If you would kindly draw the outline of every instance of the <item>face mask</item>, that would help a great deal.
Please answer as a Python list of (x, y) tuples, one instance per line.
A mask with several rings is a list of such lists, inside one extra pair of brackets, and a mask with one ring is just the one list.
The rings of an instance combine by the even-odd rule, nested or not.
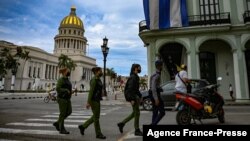
[(69, 77), (70, 76), (70, 72), (67, 72), (66, 76)]
[(141, 73), (141, 69), (138, 69), (137, 72), (140, 73)]

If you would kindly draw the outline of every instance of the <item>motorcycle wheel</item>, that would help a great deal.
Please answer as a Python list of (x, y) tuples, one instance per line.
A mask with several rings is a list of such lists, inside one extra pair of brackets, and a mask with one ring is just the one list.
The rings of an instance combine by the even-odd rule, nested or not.
[(176, 119), (178, 125), (190, 125), (191, 123), (191, 117), (187, 110), (185, 109), (183, 110), (181, 110), (177, 112)]
[(148, 111), (152, 110), (153, 106), (153, 104), (150, 98), (145, 98), (147, 99), (144, 99), (142, 103), (143, 109)]
[(224, 110), (225, 109), (221, 108), (220, 107), (218, 115), (218, 119), (220, 123), (225, 123)]
[(50, 99), (49, 96), (45, 96), (47, 97), (44, 97), (44, 102), (47, 103), (51, 100)]

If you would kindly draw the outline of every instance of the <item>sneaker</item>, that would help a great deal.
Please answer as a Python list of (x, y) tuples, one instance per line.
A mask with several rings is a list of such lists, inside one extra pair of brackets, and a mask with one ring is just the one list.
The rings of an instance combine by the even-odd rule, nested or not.
[(119, 128), (120, 133), (123, 133), (123, 128), (125, 125), (125, 124), (121, 122), (122, 123), (118, 123), (117, 125)]
[(140, 129), (136, 129), (134, 135), (137, 136), (143, 136), (143, 134)]
[(101, 139), (106, 139), (106, 136), (105, 136), (101, 134), (99, 135), (97, 135), (96, 138)]
[(81, 135), (84, 135), (84, 131), (86, 129), (81, 125), (78, 126), (78, 127), (80, 130)]
[(59, 130), (59, 126), (58, 122), (54, 122), (53, 125), (56, 129), (58, 132)]

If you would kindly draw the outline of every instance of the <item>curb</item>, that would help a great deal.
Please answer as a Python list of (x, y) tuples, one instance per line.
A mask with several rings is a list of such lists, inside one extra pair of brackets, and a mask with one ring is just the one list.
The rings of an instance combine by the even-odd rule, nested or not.
[(10, 100), (23, 99), (30, 99), (43, 98), (43, 96), (31, 96), (27, 97), (6, 97), (0, 98), (6, 100)]

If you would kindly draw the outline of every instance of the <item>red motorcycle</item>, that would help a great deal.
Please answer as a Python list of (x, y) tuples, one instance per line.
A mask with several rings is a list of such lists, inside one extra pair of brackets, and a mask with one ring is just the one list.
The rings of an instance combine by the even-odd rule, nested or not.
[(191, 124), (191, 120), (193, 120), (195, 125), (196, 124), (196, 120), (200, 121), (201, 125), (202, 123), (201, 119), (205, 119), (218, 118), (218, 119), (220, 123), (224, 123), (225, 121), (223, 105), (224, 105), (224, 100), (222, 96), (217, 92), (217, 88), (219, 87), (219, 84), (212, 84), (214, 85), (209, 85), (192, 94), (177, 92), (176, 93), (176, 98), (178, 102), (177, 101), (176, 107), (178, 111), (176, 116), (176, 120), (178, 125), (187, 125)]

